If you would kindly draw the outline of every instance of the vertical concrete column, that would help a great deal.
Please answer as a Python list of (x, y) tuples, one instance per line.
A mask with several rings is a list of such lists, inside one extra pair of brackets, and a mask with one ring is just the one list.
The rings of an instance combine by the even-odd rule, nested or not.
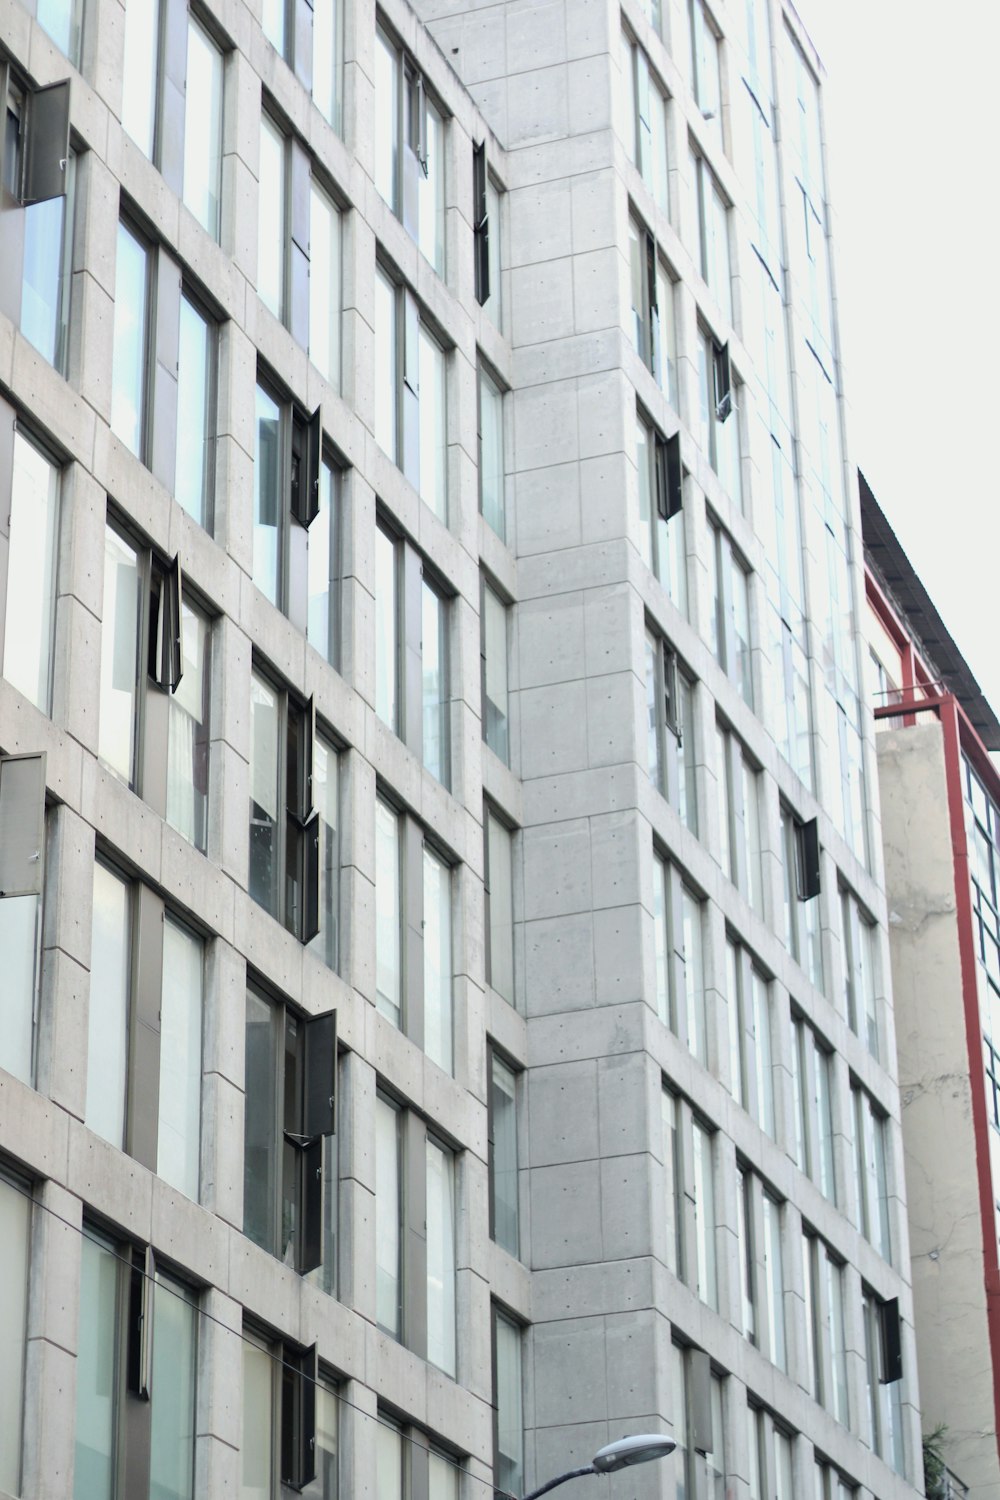
[[(94, 150), (77, 156), (73, 261), (72, 308), (68, 370), (70, 381), (100, 418), (110, 422), (113, 354), (115, 277), (118, 215), (108, 210), (118, 199), (118, 181)], [(120, 8), (115, 4), (98, 8), (98, 15), (106, 15)]]
[(239, 1231), (243, 1227), (243, 1154), (246, 986), (246, 959), (218, 937), (207, 949), (202, 1097), (201, 1203)]
[(200, 1302), (197, 1383), (197, 1430), (195, 1456), (195, 1494), (202, 1496), (236, 1495), (240, 1484), (240, 1448), (242, 1433), (241, 1395), (243, 1387), (242, 1362), (242, 1309), (239, 1303), (215, 1288), (203, 1292)]
[(42, 944), (42, 989), (39, 1013), (36, 1079), (38, 1089), (82, 1121), (85, 1112), (87, 1077), (87, 1038), (89, 1005), (94, 857), (94, 829), (65, 804), (50, 810), (47, 820), (46, 876)]
[(82, 1202), (50, 1179), (36, 1185), (32, 1215), (27, 1338), (26, 1346), (22, 1494), (36, 1500), (64, 1500), (73, 1490), (76, 1389), (75, 1369), (79, 1322), (79, 1291), (82, 1215)]

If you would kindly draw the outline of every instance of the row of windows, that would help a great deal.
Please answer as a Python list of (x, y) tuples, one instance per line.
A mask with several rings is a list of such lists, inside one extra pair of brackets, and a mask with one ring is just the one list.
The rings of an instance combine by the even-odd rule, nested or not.
[[(801, 1224), (801, 1292), (805, 1299), (803, 1385), (837, 1420), (859, 1432), (879, 1454), (901, 1471), (901, 1361), (898, 1303), (884, 1301), (862, 1283), (860, 1295), (866, 1342), (866, 1410), (849, 1411), (845, 1300), (848, 1294), (844, 1263), (809, 1225)], [(668, 1265), (707, 1306), (720, 1311), (719, 1237), (714, 1130), (681, 1095), (664, 1083), (662, 1097), (667, 1218), (666, 1249)], [(788, 1260), (788, 1236), (783, 1203), (748, 1166), (736, 1158), (736, 1191), (739, 1285), (732, 1291), (740, 1310), (734, 1319), (745, 1337), (782, 1371), (790, 1370), (790, 1333), (786, 1328), (786, 1297), (797, 1283)], [(711, 1444), (697, 1446), (711, 1452)]]
[[(151, 1248), (122, 1241), (86, 1221), (81, 1243), (80, 1320), (76, 1366), (75, 1497), (91, 1500), (125, 1491), (188, 1500), (194, 1495), (199, 1399), (200, 1289), (157, 1260)], [(336, 1500), (338, 1473), (338, 1398), (336, 1377), (318, 1362), (316, 1348), (296, 1348), (248, 1321), (243, 1328), (241, 1492), (245, 1499), (277, 1496), (286, 1484), (316, 1500)], [(724, 1493), (727, 1476), (726, 1431), (732, 1416), (727, 1378), (700, 1349), (674, 1341), (671, 1346), (671, 1381), (677, 1496), (701, 1494), (703, 1472), (714, 1496)], [(31, 1224), (29, 1185), (0, 1177), (0, 1236), (5, 1247), (6, 1293), (0, 1308), (7, 1357), (0, 1386), (4, 1431), (15, 1436), (0, 1453), (0, 1484), (17, 1494)], [(745, 1334), (786, 1367), (780, 1205), (751, 1173), (739, 1176), (739, 1231)], [(805, 1302), (806, 1388), (845, 1424), (849, 1415), (844, 1270), (823, 1242), (806, 1227), (801, 1240)], [(901, 1361), (898, 1309), (861, 1286), (864, 1407), (853, 1424), (875, 1452), (903, 1473)], [(449, 1500), (456, 1498), (463, 1459), (380, 1407), (376, 1440), (377, 1494), (387, 1500), (418, 1492)], [(520, 1492), (524, 1478), (522, 1329), (497, 1306), (493, 1310), (494, 1481), (503, 1492)], [(748, 1405), (752, 1495), (775, 1493), (790, 1497), (792, 1435), (752, 1400)], [(711, 1168), (702, 1166), (695, 1120), (691, 1123), (694, 1186), (682, 1200), (696, 1221), (695, 1240), (711, 1227)], [(400, 1157), (398, 1113), (381, 1100), (377, 1157), (390, 1177)], [(441, 1184), (428, 1138), (428, 1267), (435, 1259), (433, 1218)], [(380, 1313), (394, 1310), (388, 1264), (377, 1265)], [(817, 1495), (826, 1500), (834, 1472), (817, 1458)], [(698, 1277), (715, 1273), (710, 1252), (698, 1250)], [(676, 1156), (678, 1128), (667, 1110), (664, 1121)], [(438, 1292), (428, 1284), (428, 1311)], [(838, 1500), (849, 1491), (840, 1478)]]

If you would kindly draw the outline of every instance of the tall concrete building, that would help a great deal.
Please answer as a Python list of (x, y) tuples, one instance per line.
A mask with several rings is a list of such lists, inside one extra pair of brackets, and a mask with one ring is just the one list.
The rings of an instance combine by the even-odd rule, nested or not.
[(626, 1432), (672, 1432), (674, 1458), (599, 1483), (621, 1498), (903, 1500), (920, 1480), (920, 1430), (872, 726), (859, 685), (863, 581), (857, 495), (845, 445), (818, 59), (789, 3), (686, 0), (418, 0), (2, 0), (0, 34), (6, 94), (0, 213), (0, 956), (0, 1494), (26, 1500), (306, 1495), (453, 1500), (527, 1490)]
[(895, 998), (917, 1352), (925, 1434), (939, 1431), (937, 1447), (949, 1473), (939, 1476), (938, 1496), (951, 1489), (983, 1497), (1000, 1493), (997, 1409), (1000, 1401), (1000, 1078), (997, 1064), (1000, 1023), (1000, 775), (993, 753), (1000, 750), (1000, 724), (862, 476), (861, 490), (872, 681), (876, 718), (893, 991)]

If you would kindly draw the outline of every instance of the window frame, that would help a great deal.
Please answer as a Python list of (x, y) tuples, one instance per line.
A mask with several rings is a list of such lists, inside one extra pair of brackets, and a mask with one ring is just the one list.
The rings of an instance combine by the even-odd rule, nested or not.
[[(378, 1323), (380, 1330), (453, 1380), (458, 1376), (462, 1341), (457, 1302), (457, 1207), (461, 1197), (461, 1151), (447, 1141), (437, 1128), (384, 1083), (377, 1079), (376, 1099), (397, 1114), (398, 1162), (396, 1180), (398, 1240), (398, 1331)], [(430, 1270), (428, 1256), (428, 1151), (431, 1147), (445, 1154), (451, 1164), (453, 1194), (451, 1303), (454, 1321), (451, 1368), (431, 1359), (429, 1332)], [(376, 1218), (378, 1214), (379, 1184), (375, 1179)]]
[[(310, 1014), (298, 1008), (250, 973), (247, 978), (244, 1032), (246, 1053), (249, 1049), (251, 998), (268, 1009), (271, 1038), (273, 1131), (265, 1148), (272, 1154), (273, 1184), (269, 1213), (267, 1244), (248, 1231), (244, 1206), (243, 1234), (253, 1243), (305, 1276), (323, 1266), (326, 1219), (324, 1152), (336, 1149), (338, 1090), (337, 1010)], [(286, 1092), (292, 1051), (300, 1096), (297, 1107), (293, 1101), (291, 1127)], [(284, 1206), (294, 1205), (294, 1248), (289, 1261), (289, 1243), (281, 1247), (284, 1230)], [(249, 1171), (248, 1130), (251, 1114), (245, 1088), (244, 1123), (244, 1182)], [(263, 1111), (254, 1109), (254, 1118), (259, 1122)], [(245, 1085), (249, 1085), (249, 1065), (245, 1070)]]
[[(425, 312), (421, 303), (397, 270), (381, 256), (376, 254), (376, 277), (389, 289), (392, 299), (392, 326), (389, 339), (392, 370), (379, 370), (380, 350), (377, 336), (374, 347), (376, 389), (387, 383), (391, 392), (394, 442), (392, 451), (382, 450), (404, 475), (422, 501), (446, 528), (449, 524), (451, 508), (449, 413), (449, 388), (452, 384), (451, 368), (453, 344)], [(441, 353), (444, 409), (440, 416), (444, 433), (440, 494), (425, 494), (421, 428), (428, 420), (421, 404), (427, 397), (421, 394), (421, 350), (424, 337)]]
[[(377, 787), (376, 801), (395, 821), (398, 865), (395, 892), (399, 966), (398, 979), (399, 1004), (386, 997), (398, 1012), (398, 1022), (376, 995), (376, 1008), (388, 1023), (408, 1037), (428, 1058), (453, 1077), (455, 1066), (455, 915), (457, 903), (456, 881), (460, 867), (453, 854), (384, 786)], [(448, 1003), (442, 1021), (443, 1052), (438, 1058), (427, 1050), (427, 949), (428, 937), (425, 858), (428, 854), (448, 873), (450, 958)], [(375, 892), (377, 932), (377, 909), (380, 898), (377, 874)]]
[[(202, 853), (207, 849), (211, 777), (211, 687), (213, 619), (186, 586), (178, 553), (169, 562), (126, 521), (113, 503), (109, 501), (105, 524), (105, 577), (104, 604), (116, 611), (122, 602), (116, 592), (112, 600), (107, 592), (108, 533), (135, 556), (136, 606), (135, 666), (130, 688), (132, 702), (128, 776), (103, 753), (107, 743), (99, 732), (98, 754), (103, 765), (165, 821), (169, 821), (169, 743), (172, 710), (184, 673), (184, 609), (199, 617), (204, 627), (206, 659), (203, 663), (203, 736), (205, 779), (201, 825), (201, 837), (187, 840)], [(99, 720), (105, 722), (105, 690), (114, 691), (120, 636), (113, 636), (110, 657), (111, 680), (108, 684), (103, 667), (109, 663), (105, 633), (117, 618), (117, 614), (102, 617), (102, 661)], [(200, 791), (193, 776), (191, 786)]]
[[(487, 1043), (487, 1112), (488, 1136), (489, 1235), (492, 1241), (516, 1259), (520, 1259), (520, 1213), (518, 1129), (518, 1120), (521, 1089), (519, 1083), (521, 1071), (488, 1038)], [(508, 1118), (512, 1122), (513, 1152), (513, 1193), (510, 1200), (512, 1224), (512, 1232), (509, 1239), (503, 1229), (498, 1235), (498, 1197), (497, 1188), (498, 1166), (498, 1140), (496, 1094), (505, 1092), (510, 1101)], [(508, 1075), (511, 1087), (507, 1091), (496, 1083), (496, 1071), (498, 1067)], [(504, 1176), (511, 1173), (510, 1163), (502, 1169)]]
[[(753, 619), (754, 601), (753, 570), (743, 559), (732, 539), (721, 523), (709, 514), (708, 521), (712, 551), (711, 565), (713, 572), (713, 617), (710, 644), (717, 661), (748, 708), (755, 710), (754, 656), (756, 651)], [(744, 641), (737, 627), (738, 600), (734, 582), (736, 571), (742, 576), (746, 597), (746, 615), (747, 635)]]
[[(64, 466), (53, 449), (29, 422), (23, 421), (19, 409), (0, 397), (0, 550), (0, 672), (46, 716), (51, 717), (58, 607), (59, 558), (63, 511)], [(20, 529), (21, 515), (15, 525), (18, 444), (25, 444), (49, 469), (55, 488), (51, 519), (50, 556), (45, 563), (49, 574), (47, 620), (42, 621), (48, 643), (42, 643), (45, 661), (38, 659), (39, 678), (44, 667), (45, 691), (36, 697), (29, 694), (10, 675), (5, 655), (9, 623), (7, 617), (12, 601), (11, 578), (17, 572), (17, 557), (11, 558), (12, 551), (19, 551), (11, 532)], [(37, 535), (37, 513), (27, 498), (18, 508), (24, 511), (25, 530)]]
[[(430, 86), (412, 54), (396, 38), (380, 14), (376, 20), (375, 45), (384, 47), (394, 60), (392, 76), (394, 95), (391, 105), (394, 167), (391, 198), (386, 198), (376, 170), (375, 187), (439, 277), (445, 280), (447, 268), (445, 229), (447, 218), (446, 170), (448, 153), (446, 143), (448, 113), (436, 89)], [(441, 119), (441, 157), (438, 194), (433, 199), (434, 236), (435, 257), (428, 257), (425, 249), (428, 233), (424, 220), (428, 198), (423, 189), (424, 184), (431, 181), (434, 168), (430, 157), (427, 120), (429, 106)], [(376, 99), (376, 110), (385, 107)]]
[[(509, 1311), (493, 1300), (491, 1304), (491, 1375), (493, 1430), (493, 1470), (495, 1487), (503, 1493), (507, 1493), (503, 1481), (507, 1479), (515, 1493), (522, 1488), (525, 1458), (524, 1429), (524, 1393), (525, 1355), (524, 1346), (525, 1326)], [(508, 1329), (517, 1343), (518, 1359), (517, 1393), (519, 1400), (519, 1410), (511, 1415), (517, 1417), (520, 1436), (520, 1455), (505, 1455), (501, 1448), (501, 1431), (502, 1421), (499, 1346), (497, 1331), (500, 1325)]]

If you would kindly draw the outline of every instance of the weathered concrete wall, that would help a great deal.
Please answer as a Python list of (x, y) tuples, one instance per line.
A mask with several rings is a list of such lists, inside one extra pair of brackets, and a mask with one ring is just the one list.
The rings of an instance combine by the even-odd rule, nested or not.
[(877, 743), (912, 1264), (912, 1280), (924, 1433), (946, 1423), (945, 1460), (979, 1500), (1000, 1495), (993, 1393), (993, 1372), (987, 1325), (976, 1149), (971, 1106), (970, 1068), (962, 994), (954, 870), (941, 725), (936, 721), (880, 734)]

